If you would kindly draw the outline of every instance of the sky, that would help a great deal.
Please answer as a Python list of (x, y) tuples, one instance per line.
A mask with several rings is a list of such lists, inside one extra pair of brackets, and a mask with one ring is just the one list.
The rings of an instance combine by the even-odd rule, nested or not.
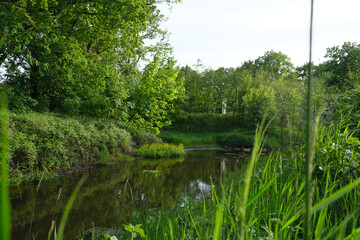
[[(172, 5), (171, 11), (166, 3), (159, 6), (161, 12), (169, 19), (161, 25), (170, 32), (169, 41), (174, 50), (173, 54), (179, 66), (194, 66), (199, 58), (204, 66), (215, 69), (219, 67), (238, 67), (246, 60), (254, 60), (268, 51), (272, 50), (286, 54), (295, 66), (300, 66), (309, 61), (310, 12), (311, 0), (306, 0), (182, 0), (183, 3)], [(319, 64), (325, 60), (326, 49), (337, 45), (341, 46), (344, 42), (353, 42), (360, 43), (360, 0), (314, 0), (313, 40), (313, 53), (312, 58), (315, 64)]]

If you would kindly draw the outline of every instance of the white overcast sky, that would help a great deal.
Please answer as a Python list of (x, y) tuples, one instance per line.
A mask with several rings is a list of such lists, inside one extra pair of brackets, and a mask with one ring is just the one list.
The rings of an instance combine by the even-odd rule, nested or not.
[[(309, 35), (310, 13), (310, 0), (183, 0), (180, 4), (173, 5), (172, 10), (165, 4), (159, 6), (162, 12), (168, 19), (163, 25), (170, 33), (169, 40), (174, 49), (174, 55), (180, 66), (188, 65), (193, 66), (199, 58), (205, 66), (215, 69), (219, 67), (237, 67), (249, 59), (253, 60), (270, 50), (279, 51), (289, 56), (296, 66), (300, 66), (309, 60)], [(313, 54), (313, 61), (317, 64), (323, 61), (326, 52), (326, 48), (342, 44), (347, 41), (360, 43), (360, 0), (314, 0)]]

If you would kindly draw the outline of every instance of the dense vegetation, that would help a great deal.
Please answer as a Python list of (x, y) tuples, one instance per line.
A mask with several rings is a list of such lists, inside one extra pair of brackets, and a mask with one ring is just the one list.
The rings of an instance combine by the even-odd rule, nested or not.
[[(172, 145), (151, 145), (159, 148), (155, 150), (142, 145), (160, 141), (154, 134), (164, 130), (161, 134), (164, 140), (188, 145), (205, 144), (233, 147), (255, 147), (247, 172), (238, 172), (224, 180), (223, 186), (212, 190), (212, 198), (199, 202), (188, 202), (187, 208), (163, 212), (168, 218), (131, 219), (142, 222), (148, 238), (155, 239), (162, 235), (165, 239), (208, 238), (244, 239), (244, 237), (291, 239), (301, 237), (318, 239), (350, 236), (349, 239), (359, 235), (358, 190), (360, 131), (360, 44), (347, 42), (327, 49), (326, 61), (316, 66), (311, 62), (297, 67), (292, 64), (290, 58), (281, 52), (268, 51), (254, 60), (247, 61), (235, 68), (203, 69), (200, 62), (195, 66), (177, 67), (166, 39), (166, 32), (159, 27), (163, 17), (157, 7), (158, 2), (174, 3), (179, 1), (132, 0), (110, 1), (99, 0), (91, 1), (39, 1), (0, 1), (0, 32), (4, 33), (0, 41), (1, 91), (7, 94), (10, 114), (7, 113), (5, 100), (1, 100), (1, 148), (2, 152), (0, 205), (2, 209), (1, 222), (7, 222), (7, 170), (15, 183), (25, 176), (40, 178), (42, 172), (53, 175), (59, 170), (99, 162), (103, 163), (122, 158), (136, 148), (139, 155), (166, 153), (169, 149), (182, 154), (182, 149)], [(304, 185), (304, 153), (305, 143), (304, 100), (309, 75), (314, 76), (314, 112), (320, 119), (313, 132), (318, 131), (314, 153), (314, 185), (312, 214), (310, 231), (304, 233), (300, 226), (306, 221), (303, 216), (304, 193), (310, 194)], [(253, 145), (255, 130), (264, 118), (268, 127), (269, 140), (265, 140), (265, 146), (289, 146), (289, 157), (284, 158), (280, 155), (271, 155), (265, 169), (251, 179), (253, 169), (261, 143), (258, 138)], [(143, 229), (128, 224), (126, 229), (134, 236)], [(7, 239), (8, 226), (0, 223), (0, 233)], [(209, 132), (205, 140), (195, 136)], [(194, 141), (184, 142), (190, 136), (194, 137)], [(66, 211), (70, 209), (74, 194)]]

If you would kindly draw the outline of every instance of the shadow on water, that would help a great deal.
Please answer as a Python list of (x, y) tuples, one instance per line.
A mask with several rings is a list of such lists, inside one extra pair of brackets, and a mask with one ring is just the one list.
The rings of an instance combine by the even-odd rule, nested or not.
[[(176, 159), (141, 160), (93, 168), (65, 175), (59, 178), (41, 182), (40, 190), (36, 193), (37, 184), (24, 184), (17, 188), (11, 190), (12, 217), (12, 239), (28, 239), (30, 227), (32, 236), (36, 236), (36, 239), (46, 239), (53, 219), (58, 223), (67, 201), (76, 184), (85, 173), (88, 177), (75, 201), (67, 222), (65, 233), (67, 239), (73, 239), (83, 230), (93, 226), (110, 227), (120, 226), (128, 220), (131, 213), (136, 210), (142, 212), (151, 209), (172, 207), (179, 203), (179, 199), (186, 198), (185, 193), (190, 194), (196, 199), (207, 197), (210, 191), (211, 180), (215, 185), (219, 180), (222, 174), (242, 165), (244, 156), (219, 150), (196, 150), (188, 151), (184, 158)], [(32, 224), (31, 219), (33, 210), (35, 210)], [(62, 191), (58, 200), (59, 190)]]

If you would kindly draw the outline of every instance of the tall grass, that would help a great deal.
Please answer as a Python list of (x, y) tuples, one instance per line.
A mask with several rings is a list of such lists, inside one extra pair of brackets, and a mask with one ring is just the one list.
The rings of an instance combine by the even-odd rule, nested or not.
[(304, 220), (304, 239), (307, 240), (309, 237), (310, 220), (311, 214), (310, 215), (311, 201), (311, 192), (312, 166), (314, 147), (313, 141), (316, 137), (315, 138), (313, 134), (312, 115), (313, 108), (312, 107), (312, 64), (312, 33), (313, 27), (312, 29), (313, 23), (313, 0), (311, 0), (311, 14), (310, 25), (309, 58), (309, 76), (307, 84), (306, 115), (306, 150), (305, 173), (305, 197)]
[(1, 169), (0, 184), (0, 239), (9, 240), (11, 235), (10, 206), (10, 202), (8, 184), (8, 171), (9, 149), (9, 115), (7, 105), (7, 99), (5, 94), (0, 91), (0, 136), (0, 142), (1, 152), (0, 159), (1, 157), (0, 165)]

